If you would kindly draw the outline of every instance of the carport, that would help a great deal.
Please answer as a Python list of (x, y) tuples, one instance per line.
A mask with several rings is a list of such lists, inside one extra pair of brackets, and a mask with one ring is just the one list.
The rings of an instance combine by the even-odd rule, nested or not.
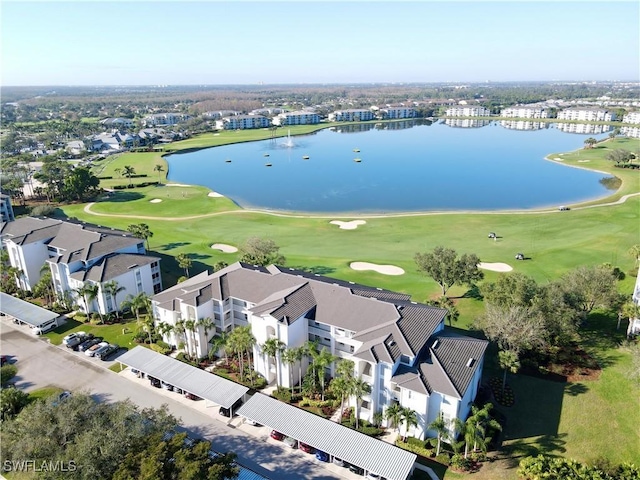
[(44, 323), (57, 318), (59, 314), (7, 294), (0, 291), (0, 311), (4, 314), (13, 318), (34, 328), (39, 327)]
[(364, 469), (367, 472), (373, 472), (389, 480), (407, 480), (413, 471), (416, 455), (390, 444), (366, 435), (260, 393), (256, 393), (243, 405), (237, 410), (238, 414), (311, 446), (328, 454), (331, 458), (336, 457)]
[(118, 362), (158, 379), (173, 386), (202, 398), (212, 403), (229, 409), (248, 392), (248, 388), (214, 374), (205, 371), (141, 346), (136, 347), (117, 358)]

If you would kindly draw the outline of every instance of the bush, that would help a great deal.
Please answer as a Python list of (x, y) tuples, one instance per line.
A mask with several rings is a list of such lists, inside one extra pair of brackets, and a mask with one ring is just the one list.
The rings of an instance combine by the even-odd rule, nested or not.
[(454, 469), (462, 471), (468, 471), (472, 470), (474, 466), (474, 462), (469, 458), (464, 458), (464, 456), (459, 454), (455, 454), (451, 459), (450, 466)]
[(283, 387), (279, 387), (272, 394), (273, 397), (279, 400), (288, 403), (292, 402), (291, 401), (291, 394), (289, 390)]
[(39, 205), (34, 207), (31, 211), (31, 215), (34, 216), (52, 216), (55, 212), (56, 208), (52, 205)]
[(445, 453), (440, 453), (442, 454), (438, 455), (435, 457), (435, 461), (441, 464), (445, 465), (449, 465), (450, 461), (450, 459), (449, 455)]
[(158, 343), (152, 344), (151, 343), (150, 348), (155, 351), (164, 355), (165, 355), (169, 354), (172, 350), (171, 346), (167, 344), (168, 343), (161, 341), (156, 342)]
[(189, 359), (185, 352), (180, 352), (176, 357), (176, 359), (183, 362), (193, 366), (197, 366), (197, 364), (193, 361)]
[(16, 376), (17, 372), (17, 367), (13, 365), (8, 364), (1, 367), (0, 370), (0, 385), (4, 385), (10, 380)]
[(432, 449), (423, 448), (425, 447), (401, 441), (399, 438), (396, 442), (396, 446), (408, 451), (412, 452), (425, 458), (431, 458), (433, 451)]

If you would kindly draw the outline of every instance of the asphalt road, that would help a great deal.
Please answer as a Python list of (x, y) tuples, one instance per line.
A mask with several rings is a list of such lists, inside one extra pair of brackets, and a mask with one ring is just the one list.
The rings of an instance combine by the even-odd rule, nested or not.
[(222, 418), (214, 412), (203, 412), (200, 406), (191, 406), (181, 398), (172, 398), (169, 392), (161, 391), (126, 377), (127, 372), (117, 374), (107, 369), (101, 362), (50, 344), (45, 340), (33, 336), (10, 323), (5, 317), (0, 320), (0, 350), (3, 355), (8, 355), (18, 368), (18, 375), (13, 379), (17, 387), (28, 392), (45, 386), (56, 386), (66, 390), (89, 392), (96, 400), (109, 402), (129, 399), (141, 407), (159, 407), (163, 404), (167, 405), (172, 414), (181, 419), (182, 426), (193, 436), (211, 441), (214, 449), (221, 452), (232, 451), (238, 455), (238, 462), (262, 475), (274, 480), (312, 479), (319, 480), (360, 478), (342, 468), (318, 462), (310, 455), (288, 449), (263, 436), (252, 435), (244, 431), (247, 427), (237, 428), (214, 417)]

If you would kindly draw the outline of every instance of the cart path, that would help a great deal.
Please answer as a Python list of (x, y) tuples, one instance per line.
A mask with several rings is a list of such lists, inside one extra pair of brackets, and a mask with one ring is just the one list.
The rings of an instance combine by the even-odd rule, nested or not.
[[(286, 218), (319, 219), (353, 218), (358, 219), (372, 219), (442, 215), (474, 214), (491, 215), (522, 214), (561, 213), (556, 207), (548, 209), (534, 210), (470, 211), (449, 211), (415, 212), (363, 215), (356, 214), (351, 215), (338, 214), (334, 215), (318, 214), (320, 215), (286, 213), (255, 209), (248, 209), (230, 210), (192, 216), (170, 217), (161, 217), (123, 214), (111, 214), (95, 212), (91, 209), (95, 202), (90, 202), (84, 208), (84, 212), (91, 215), (106, 217), (138, 219), (139, 220), (174, 221), (194, 220), (224, 215), (247, 214), (260, 214)], [(618, 205), (624, 203), (631, 197), (639, 196), (640, 192), (623, 195), (620, 199), (612, 202), (581, 206), (571, 207), (571, 210), (580, 210)]]

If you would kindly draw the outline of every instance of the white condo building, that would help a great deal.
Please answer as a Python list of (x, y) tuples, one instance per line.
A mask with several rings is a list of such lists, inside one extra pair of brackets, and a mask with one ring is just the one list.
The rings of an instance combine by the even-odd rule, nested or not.
[(146, 127), (161, 126), (172, 125), (189, 120), (191, 116), (187, 114), (169, 112), (167, 113), (161, 113), (149, 115), (142, 119), (142, 124)]
[[(0, 236), (3, 247), (7, 249), (11, 265), (22, 272), (17, 279), (18, 288), (31, 291), (40, 279), (42, 266), (49, 264), (57, 296), (70, 295), (85, 313), (98, 312), (105, 314), (116, 311), (116, 301), (120, 304), (129, 294), (136, 295), (143, 292), (150, 296), (162, 290), (159, 262), (160, 258), (146, 255), (144, 241), (127, 232), (85, 224), (80, 224), (48, 218), (24, 217), (0, 225)], [(74, 291), (86, 285), (99, 286), (98, 295), (89, 302), (88, 311), (84, 300)], [(104, 285), (113, 280), (124, 289), (113, 299)]]
[(535, 119), (548, 118), (548, 112), (546, 108), (542, 107), (530, 106), (523, 105), (521, 106), (515, 106), (503, 109), (500, 114), (501, 117), (512, 118), (533, 118)]
[(375, 119), (375, 114), (371, 110), (363, 109), (350, 109), (346, 110), (338, 110), (330, 113), (328, 117), (329, 121), (366, 121)]
[(317, 113), (313, 112), (303, 111), (297, 111), (293, 112), (288, 112), (282, 113), (273, 118), (273, 124), (283, 126), (288, 125), (318, 124), (320, 121), (320, 117)]
[(216, 128), (220, 130), (228, 130), (247, 129), (264, 128), (270, 126), (270, 120), (264, 116), (258, 115), (237, 115), (233, 116), (228, 116), (216, 121)]
[(476, 117), (474, 116), (486, 117), (490, 116), (490, 110), (485, 107), (477, 105), (457, 105), (446, 108), (445, 116), (456, 117)]
[[(410, 434), (424, 439), (428, 425), (441, 415), (449, 421), (455, 418), (466, 419), (480, 384), (486, 341), (459, 335), (446, 331), (444, 326), (445, 310), (413, 302), (408, 295), (365, 286), (277, 266), (259, 267), (236, 263), (213, 274), (203, 273), (155, 295), (152, 300), (156, 324), (167, 323), (174, 326), (178, 321), (212, 319), (215, 326), (207, 331), (196, 323), (194, 331), (185, 336), (173, 330), (164, 337), (167, 342), (176, 346), (184, 341), (202, 357), (207, 354), (211, 340), (217, 332), (230, 331), (235, 327), (250, 325), (257, 344), (253, 348), (255, 370), (260, 373), (270, 382), (286, 387), (299, 382), (298, 366), (282, 362), (279, 355), (275, 359), (264, 354), (261, 347), (270, 338), (278, 339), (288, 348), (301, 347), (310, 340), (340, 359), (351, 359), (355, 364), (355, 374), (371, 385), (371, 394), (364, 397), (360, 417), (371, 421), (374, 413), (383, 411), (395, 402), (414, 410), (418, 416), (418, 426), (411, 429)], [(335, 362), (326, 371), (327, 376), (334, 376)], [(306, 371), (309, 362), (303, 359), (302, 372)]]
[(611, 121), (616, 120), (616, 114), (605, 109), (591, 108), (570, 108), (559, 111), (557, 114), (557, 120), (570, 120), (593, 121)]
[(630, 112), (624, 115), (623, 119), (622, 120), (623, 123), (636, 124), (640, 124), (640, 111), (635, 111), (637, 112)]

